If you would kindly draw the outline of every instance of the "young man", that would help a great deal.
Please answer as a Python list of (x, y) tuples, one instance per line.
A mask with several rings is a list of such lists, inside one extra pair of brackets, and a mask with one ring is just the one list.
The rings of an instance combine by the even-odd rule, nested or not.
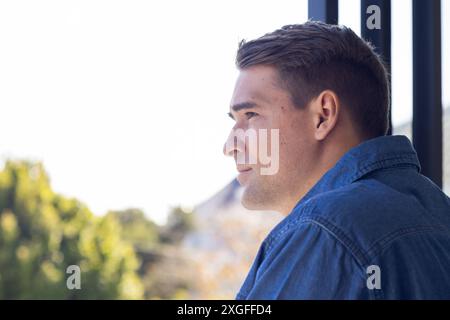
[[(290, 25), (255, 40), (240, 43), (236, 61), (240, 72), (231, 101), (230, 116), (236, 121), (224, 150), (227, 155), (234, 156), (239, 173), (238, 180), (244, 189), (242, 203), (247, 209), (279, 211), (287, 216), (271, 232), (263, 242), (252, 267), (236, 299), (450, 299), (450, 199), (434, 184), (421, 174), (417, 156), (409, 140), (403, 136), (386, 136), (388, 125), (389, 96), (386, 69), (371, 47), (348, 28), (316, 22), (308, 22), (300, 25)], [(268, 161), (262, 162), (259, 148), (250, 145), (250, 135), (235, 135), (238, 130), (257, 133), (278, 132), (268, 140), (268, 149), (277, 152), (277, 171), (272, 174), (261, 174)], [(254, 163), (247, 160), (256, 157)]]

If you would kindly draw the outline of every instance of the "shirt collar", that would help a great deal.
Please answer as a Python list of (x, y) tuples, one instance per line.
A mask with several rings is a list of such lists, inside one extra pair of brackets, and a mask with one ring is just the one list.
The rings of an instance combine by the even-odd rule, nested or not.
[(419, 173), (421, 169), (419, 161), (416, 153), (409, 139), (405, 136), (398, 135), (396, 136), (382, 136), (367, 140), (347, 151), (330, 170), (326, 172), (302, 199), (297, 203), (296, 207), (315, 195), (347, 185), (374, 171), (400, 165), (408, 165), (416, 168)]
[(410, 140), (405, 136), (396, 135), (398, 136), (382, 136), (367, 140), (352, 148), (346, 152), (330, 170), (328, 170), (297, 204), (294, 209), (312, 197), (318, 194), (342, 187), (351, 183), (374, 171), (401, 165), (403, 165), (415, 167), (418, 172), (421, 170), (419, 160)]
[(400, 165), (405, 166), (410, 166), (420, 173), (420, 164), (416, 153), (409, 139), (405, 136), (382, 136), (367, 140), (352, 148), (343, 155), (334, 166), (323, 175), (319, 180), (296, 205), (290, 214), (279, 223), (270, 233), (264, 242), (269, 250), (273, 241), (280, 234), (282, 234), (284, 229), (289, 227), (293, 221), (297, 219), (298, 215), (293, 213), (309, 199), (319, 194), (342, 187), (351, 183), (374, 171)]

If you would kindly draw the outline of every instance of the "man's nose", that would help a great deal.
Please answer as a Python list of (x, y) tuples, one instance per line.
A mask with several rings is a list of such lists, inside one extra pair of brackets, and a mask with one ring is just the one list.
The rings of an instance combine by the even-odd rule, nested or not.
[(223, 146), (223, 154), (226, 156), (231, 156), (236, 157), (237, 153), (240, 152), (244, 152), (244, 150), (243, 150), (245, 147), (241, 141), (238, 141), (238, 137), (235, 135), (233, 130), (232, 130)]
[(227, 142), (225, 142), (223, 146), (223, 154), (226, 156), (230, 156), (232, 155), (228, 149), (227, 146)]
[(237, 152), (237, 141), (235, 140), (228, 140), (224, 143), (223, 148), (223, 154), (226, 156), (235, 156), (235, 155)]

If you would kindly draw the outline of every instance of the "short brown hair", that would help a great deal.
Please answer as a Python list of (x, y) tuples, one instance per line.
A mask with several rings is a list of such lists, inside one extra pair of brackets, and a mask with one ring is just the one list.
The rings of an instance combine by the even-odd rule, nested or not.
[(327, 89), (334, 91), (349, 110), (352, 118), (360, 129), (361, 134), (368, 138), (385, 135), (388, 129), (388, 116), (390, 100), (387, 70), (380, 56), (376, 54), (372, 46), (357, 36), (350, 28), (313, 21), (309, 21), (303, 24), (288, 25), (254, 40), (248, 41), (242, 40), (239, 45), (236, 60), (236, 65), (240, 70), (255, 65), (268, 65), (273, 66), (279, 71), (281, 85), (290, 92), (293, 102), (296, 107), (302, 108), (321, 92)]

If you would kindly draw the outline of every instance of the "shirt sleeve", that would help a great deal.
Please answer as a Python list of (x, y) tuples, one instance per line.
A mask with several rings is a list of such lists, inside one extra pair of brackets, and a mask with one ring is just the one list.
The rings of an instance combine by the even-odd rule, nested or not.
[[(247, 287), (245, 299), (370, 299), (371, 295), (366, 285), (366, 275), (363, 268), (353, 256), (347, 247), (330, 232), (314, 222), (308, 222), (297, 226), (281, 238), (268, 250), (267, 255), (258, 267), (254, 267), (253, 285)], [(241, 291), (241, 298), (244, 298), (243, 294)]]

